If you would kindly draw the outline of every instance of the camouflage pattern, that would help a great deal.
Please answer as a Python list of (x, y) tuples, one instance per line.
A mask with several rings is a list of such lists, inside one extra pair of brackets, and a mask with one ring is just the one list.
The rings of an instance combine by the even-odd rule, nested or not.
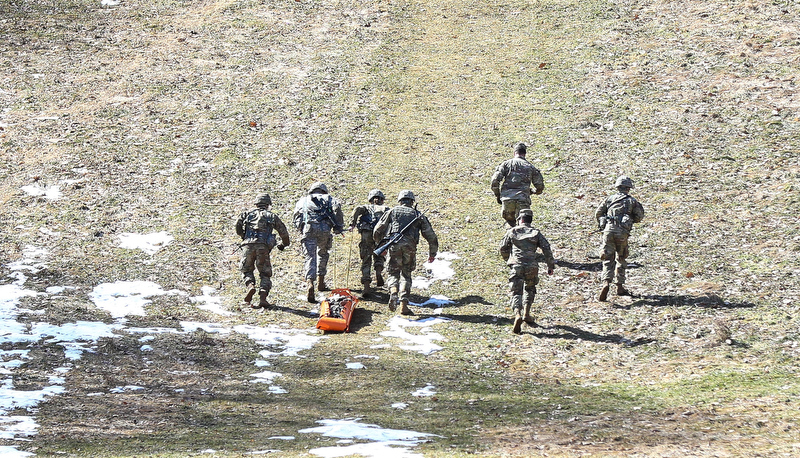
[(541, 194), (545, 188), (541, 172), (523, 157), (518, 156), (500, 163), (491, 178), (491, 188), (497, 199), (503, 203), (503, 217), (511, 227), (516, 226), (516, 219), (520, 209), (530, 208), (532, 187), (534, 188), (536, 194)]
[(642, 206), (636, 199), (624, 192), (629, 188), (625, 186), (619, 186), (620, 192), (606, 198), (596, 209), (595, 218), (603, 231), (603, 244), (601, 258), (603, 262), (603, 270), (600, 278), (608, 283), (613, 281), (619, 285), (625, 284), (626, 276), (627, 258), (629, 254), (628, 245), (628, 238), (633, 225), (641, 221), (644, 217), (644, 210)]
[(385, 212), (389, 210), (389, 206), (373, 204), (359, 206), (354, 209), (351, 219), (350, 227), (354, 227), (358, 229), (360, 234), (359, 251), (361, 262), (361, 283), (368, 286), (371, 282), (371, 271), (373, 264), (376, 274), (380, 274), (384, 270), (385, 260), (384, 256), (375, 256), (373, 252), (377, 247), (373, 235), (374, 228)]
[(538, 273), (538, 263), (536, 257), (537, 248), (542, 250), (549, 271), (555, 267), (553, 255), (549, 243), (541, 232), (527, 224), (521, 224), (508, 230), (501, 243), (499, 249), (501, 256), (507, 263), (510, 269), (509, 286), (510, 303), (512, 310), (516, 316), (523, 316), (523, 304), (527, 313), (536, 295), (536, 286), (539, 282)]
[(293, 224), (301, 234), (301, 251), (304, 257), (304, 275), (307, 280), (312, 280), (319, 276), (323, 277), (327, 275), (327, 268), (329, 257), (329, 253), (333, 240), (332, 231), (338, 234), (343, 231), (344, 219), (340, 203), (327, 193), (323, 193), (319, 183), (315, 183), (310, 190), (312, 193), (298, 200), (293, 213)]
[(271, 281), (272, 271), (270, 256), (271, 251), (276, 245), (276, 238), (272, 230), (276, 231), (281, 239), (281, 247), (289, 246), (290, 240), (288, 232), (285, 225), (277, 215), (262, 207), (240, 214), (235, 226), (236, 232), (242, 239), (242, 247), (243, 251), (240, 263), (240, 270), (246, 285), (256, 285), (254, 271), (258, 269), (260, 280), (259, 287), (260, 291), (268, 294), (272, 285)]
[[(438, 252), (438, 238), (427, 218), (424, 215), (405, 231), (399, 241), (388, 249), (388, 258), (386, 269), (388, 277), (387, 282), (387, 287), (397, 289), (400, 301), (406, 300), (410, 294), (412, 281), (411, 274), (416, 267), (416, 254), (420, 233), (428, 243), (429, 251), (429, 257), (435, 257)], [(382, 215), (373, 232), (373, 238), (376, 244), (400, 231), (419, 214), (411, 205), (409, 200), (405, 199), (404, 203), (394, 207)]]

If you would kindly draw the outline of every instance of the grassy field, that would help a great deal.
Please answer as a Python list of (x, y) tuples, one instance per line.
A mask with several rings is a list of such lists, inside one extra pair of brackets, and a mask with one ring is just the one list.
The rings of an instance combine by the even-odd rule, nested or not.
[[(348, 215), (377, 186), (390, 197), (412, 188), (438, 234), (442, 251), (456, 254), (454, 278), (414, 292), (413, 303), (441, 294), (453, 301), (440, 315), (451, 320), (429, 328), (442, 335), (441, 350), (427, 355), (384, 345), (390, 318), (384, 295), (360, 303), (352, 334), (330, 334), (299, 354), (270, 360), (286, 394), (250, 380), (264, 346), (240, 333), (158, 333), (145, 354), (137, 334), (125, 332), (102, 339), (66, 373), (65, 392), (32, 409), (17, 408), (4, 415), (35, 415), (39, 432), (23, 442), (2, 436), (0, 443), (43, 456), (238, 456), (271, 449), (281, 456), (307, 456), (314, 448), (336, 446), (336, 438), (297, 432), (323, 419), (353, 419), (387, 428), (435, 434), (408, 451), (425, 456), (794, 456), (800, 455), (799, 276), (800, 78), (799, 2), (787, 1), (388, 1), (123, 0), (113, 7), (89, 0), (0, 1), (0, 170), (2, 286), (13, 283), (11, 263), (21, 259), (26, 246), (48, 247), (47, 266), (28, 278), (26, 287), (43, 294), (22, 298), (22, 324), (114, 320), (88, 300), (93, 287), (109, 281), (147, 281), (197, 297), (205, 285), (217, 288), (230, 317), (198, 309), (184, 294), (158, 296), (128, 326), (173, 328), (184, 321), (308, 330), (316, 324), (302, 298), (302, 261), (294, 232), (289, 250), (274, 253), (273, 311), (242, 310), (233, 222), (259, 192), (268, 191), (281, 218), (288, 223), (294, 204), (315, 180), (325, 181)], [(546, 190), (533, 201), (534, 223), (549, 239), (559, 264), (553, 277), (543, 276), (535, 305), (538, 325), (512, 336), (504, 266), (496, 250), (503, 233), (500, 210), (489, 187), (490, 174), (520, 140), (529, 144), (528, 158), (544, 172)], [(631, 236), (629, 286), (639, 296), (600, 303), (594, 210), (620, 173), (632, 176), (647, 215)], [(0, 340), (2, 351), (30, 350), (30, 357), (14, 376), (16, 390), (46, 385), (48, 370), (66, 363), (62, 347), (44, 339), (23, 344)], [(335, 240), (333, 284), (358, 289), (357, 250), (350, 235)], [(176, 240), (154, 255), (118, 247), (120, 234), (168, 231)], [(21, 188), (60, 186), (59, 199), (31, 196)], [(94, 395), (125, 384), (146, 388), (113, 396)], [(53, 284), (74, 287), (74, 293), (56, 297), (43, 293)], [(434, 397), (408, 394), (429, 385), (437, 387)], [(418, 320), (434, 316), (432, 308), (415, 308)], [(347, 369), (358, 360), (365, 369)]]

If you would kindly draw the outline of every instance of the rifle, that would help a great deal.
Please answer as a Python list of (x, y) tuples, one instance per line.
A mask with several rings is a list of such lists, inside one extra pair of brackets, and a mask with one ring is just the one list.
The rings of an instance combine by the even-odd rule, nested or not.
[(335, 217), (332, 210), (331, 205), (325, 205), (322, 201), (315, 197), (310, 197), (311, 201), (319, 208), (323, 211), (324, 216), (329, 220), (334, 230), (334, 231), (339, 230), (337, 234), (341, 232), (343, 228), (337, 224)]
[(411, 221), (403, 228), (399, 231), (395, 233), (389, 238), (387, 242), (379, 247), (373, 251), (373, 254), (377, 256), (381, 256), (388, 248), (398, 242), (402, 237), (407, 229), (417, 221), (424, 215), (425, 211), (421, 212), (417, 212), (417, 216)]

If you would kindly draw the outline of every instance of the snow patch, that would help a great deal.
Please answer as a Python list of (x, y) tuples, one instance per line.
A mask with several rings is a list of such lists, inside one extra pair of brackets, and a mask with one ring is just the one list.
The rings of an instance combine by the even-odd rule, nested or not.
[[(441, 317), (434, 317), (411, 321), (395, 315), (387, 324), (391, 330), (381, 332), (380, 335), (388, 337), (396, 337), (405, 340), (407, 343), (399, 345), (399, 348), (412, 351), (416, 351), (426, 355), (442, 349), (442, 347), (432, 342), (445, 339), (440, 333), (432, 332), (430, 328), (434, 325), (450, 321), (450, 319)], [(412, 334), (405, 330), (406, 327), (415, 328), (419, 328), (421, 334)]]
[(423, 455), (412, 453), (407, 448), (414, 447), (427, 437), (440, 437), (431, 434), (405, 430), (386, 429), (374, 424), (359, 424), (359, 418), (354, 419), (334, 420), (321, 420), (316, 422), (324, 426), (300, 430), (299, 433), (314, 433), (329, 437), (344, 439), (357, 439), (371, 442), (351, 445), (344, 447), (324, 447), (309, 450), (309, 453), (326, 458), (331, 457), (341, 457), (355, 455), (380, 458), (411, 457), (419, 457)]
[(146, 234), (128, 233), (123, 233), (119, 236), (120, 242), (119, 247), (129, 249), (140, 249), (151, 255), (155, 253), (162, 248), (168, 245), (175, 239), (165, 231)]
[(436, 281), (441, 281), (448, 280), (454, 277), (455, 271), (451, 267), (452, 260), (459, 259), (457, 255), (447, 252), (443, 252), (438, 254), (432, 263), (425, 262), (423, 265), (427, 274), (425, 277), (419, 276), (412, 278), (412, 287), (420, 289), (427, 289)]
[(432, 384), (427, 384), (426, 386), (411, 393), (413, 395), (411, 396), (420, 397), (430, 397), (436, 394), (435, 388)]
[(210, 286), (203, 286), (201, 289), (202, 295), (188, 298), (194, 303), (199, 303), (198, 308), (212, 312), (224, 316), (234, 315), (235, 314), (222, 308), (222, 298), (218, 295), (216, 295), (217, 291), (216, 289)]

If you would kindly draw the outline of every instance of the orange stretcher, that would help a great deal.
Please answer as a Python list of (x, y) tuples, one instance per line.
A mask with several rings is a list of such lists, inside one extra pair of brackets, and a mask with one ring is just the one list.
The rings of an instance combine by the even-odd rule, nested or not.
[(341, 288), (332, 290), (330, 295), (323, 300), (320, 305), (320, 317), (316, 327), (322, 331), (334, 331), (345, 332), (349, 331), (350, 322), (356, 306), (358, 299), (349, 289)]

